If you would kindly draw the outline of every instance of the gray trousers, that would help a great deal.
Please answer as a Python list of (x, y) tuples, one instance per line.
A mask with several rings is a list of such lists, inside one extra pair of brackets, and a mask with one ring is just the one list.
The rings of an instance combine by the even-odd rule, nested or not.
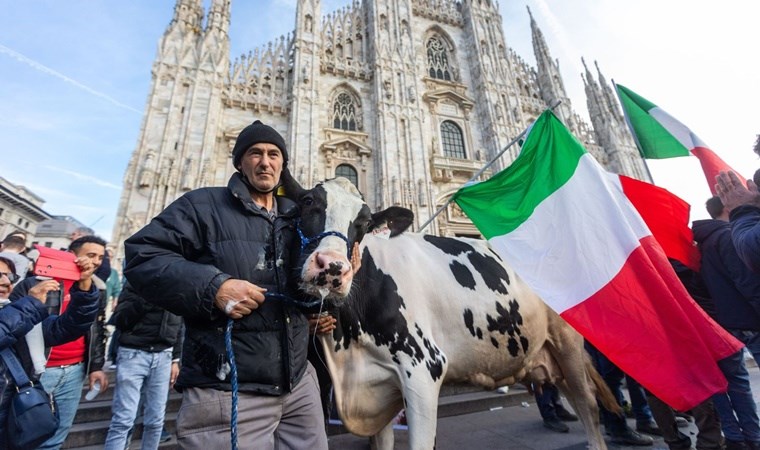
[[(240, 392), (238, 398), (238, 446), (242, 449), (284, 450), (288, 449), (299, 450), (304, 449), (327, 450), (327, 441), (317, 379), (314, 368), (309, 364), (305, 374), (293, 391), (281, 396), (266, 396)], [(230, 448), (231, 392), (220, 391), (212, 389), (186, 388), (183, 392), (183, 397), (177, 420), (177, 436), (179, 449), (205, 450)]]

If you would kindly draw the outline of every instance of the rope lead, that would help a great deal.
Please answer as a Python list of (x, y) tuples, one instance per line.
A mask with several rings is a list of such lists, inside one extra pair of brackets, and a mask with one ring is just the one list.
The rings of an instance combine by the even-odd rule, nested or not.
[(227, 324), (225, 334), (225, 344), (227, 356), (230, 367), (230, 378), (232, 390), (231, 429), (231, 450), (238, 450), (237, 439), (237, 426), (238, 404), (238, 379), (234, 353), (232, 347), (232, 335), (233, 319), (229, 318)]

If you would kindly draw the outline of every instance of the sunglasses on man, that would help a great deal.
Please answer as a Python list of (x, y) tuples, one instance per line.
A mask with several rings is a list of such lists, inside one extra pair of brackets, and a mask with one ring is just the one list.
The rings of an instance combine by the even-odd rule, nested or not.
[(13, 272), (0, 272), (0, 279), (4, 276), (8, 278), (12, 284), (19, 280), (20, 276)]

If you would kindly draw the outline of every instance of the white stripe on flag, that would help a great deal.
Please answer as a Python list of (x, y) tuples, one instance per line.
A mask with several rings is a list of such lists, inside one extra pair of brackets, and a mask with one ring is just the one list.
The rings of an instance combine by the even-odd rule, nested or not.
[(689, 151), (696, 147), (707, 147), (707, 145), (687, 127), (679, 121), (657, 106), (647, 112), (679, 141)]
[(605, 171), (588, 152), (580, 160), (572, 178), (563, 186), (541, 202), (530, 217), (510, 234), (489, 239), (490, 244), (543, 299), (556, 312), (561, 313), (588, 298), (610, 282), (618, 273), (633, 250), (638, 247), (641, 238), (652, 234), (623, 193), (618, 176)]

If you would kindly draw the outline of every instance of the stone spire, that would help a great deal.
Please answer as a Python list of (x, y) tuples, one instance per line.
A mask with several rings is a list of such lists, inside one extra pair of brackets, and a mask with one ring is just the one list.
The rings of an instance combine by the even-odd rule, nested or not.
[(212, 4), (209, 11), (207, 20), (206, 31), (217, 30), (226, 36), (228, 33), (230, 22), (231, 0), (212, 0)]
[(177, 0), (175, 5), (173, 18), (167, 31), (175, 27), (180, 27), (183, 29), (193, 29), (200, 30), (203, 14), (202, 0)]
[(596, 61), (598, 83), (582, 58), (582, 60), (586, 75), (582, 75), (584, 82), (587, 99), (587, 106), (598, 144), (602, 147), (609, 161), (609, 170), (647, 181), (651, 181), (643, 162), (639, 155), (632, 137), (628, 131), (623, 115), (611, 86), (607, 83)]
[(532, 42), (537, 65), (538, 82), (542, 98), (546, 104), (550, 106), (559, 100), (561, 103), (559, 107), (555, 108), (555, 113), (565, 124), (571, 131), (575, 132), (576, 128), (575, 117), (572, 111), (572, 105), (566, 93), (560, 72), (558, 61), (552, 59), (549, 49), (542, 32), (536, 22), (529, 7), (527, 7), (531, 22)]

